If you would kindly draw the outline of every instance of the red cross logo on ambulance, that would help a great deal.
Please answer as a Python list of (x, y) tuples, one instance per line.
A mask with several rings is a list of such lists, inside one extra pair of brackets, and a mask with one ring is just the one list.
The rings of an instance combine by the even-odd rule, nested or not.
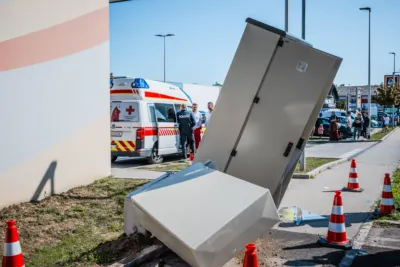
[(126, 109), (126, 112), (129, 114), (127, 115), (131, 115), (135, 110), (132, 106), (131, 104), (129, 107), (129, 108)]

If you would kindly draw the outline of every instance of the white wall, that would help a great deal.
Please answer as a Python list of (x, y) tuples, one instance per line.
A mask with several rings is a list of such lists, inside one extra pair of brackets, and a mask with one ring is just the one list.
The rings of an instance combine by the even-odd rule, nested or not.
[(0, 120), (3, 126), (0, 132), (0, 208), (11, 204), (40, 198), (51, 193), (58, 193), (79, 185), (91, 183), (94, 179), (110, 175), (109, 98), (109, 41), (108, 0), (60, 0), (56, 1), (52, 0), (14, 0), (0, 3), (0, 25), (9, 25), (0, 29), (0, 107)]
[(183, 84), (183, 90), (191, 97), (192, 101), (197, 103), (199, 107), (199, 110), (206, 111), (207, 111), (207, 103), (209, 102), (213, 102), (215, 106), (220, 92), (221, 87), (215, 86), (209, 86), (193, 84)]

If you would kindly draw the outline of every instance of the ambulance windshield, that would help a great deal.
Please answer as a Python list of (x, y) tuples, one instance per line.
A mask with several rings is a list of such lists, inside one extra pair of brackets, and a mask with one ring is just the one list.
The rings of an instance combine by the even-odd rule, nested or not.
[(110, 112), (111, 122), (138, 122), (139, 120), (139, 112), (138, 103), (134, 102), (111, 102), (110, 108)]

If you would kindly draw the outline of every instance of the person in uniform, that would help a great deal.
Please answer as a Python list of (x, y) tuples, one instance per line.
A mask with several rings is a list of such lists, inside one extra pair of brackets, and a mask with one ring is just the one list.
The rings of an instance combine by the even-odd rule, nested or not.
[(196, 124), (196, 122), (193, 113), (188, 111), (187, 110), (186, 104), (181, 104), (180, 109), (181, 109), (177, 114), (177, 119), (180, 135), (180, 141), (182, 148), (182, 153), (184, 158), (186, 159), (187, 157), (187, 150), (186, 152), (187, 143), (189, 143), (189, 146), (192, 153), (195, 153), (194, 142), (194, 137), (193, 128)]
[(194, 131), (194, 135), (196, 151), (198, 149), (201, 139), (202, 118), (202, 114), (198, 111), (198, 104), (196, 103), (192, 103), (192, 112), (194, 116), (196, 125), (195, 125), (193, 129)]

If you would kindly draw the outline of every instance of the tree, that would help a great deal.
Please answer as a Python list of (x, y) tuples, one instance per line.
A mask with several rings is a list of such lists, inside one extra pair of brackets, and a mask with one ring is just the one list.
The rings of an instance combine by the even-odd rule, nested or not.
[(383, 106), (387, 106), (398, 105), (400, 102), (400, 91), (399, 89), (394, 87), (395, 86), (384, 86), (382, 83), (379, 88), (377, 90), (377, 95), (373, 98), (376, 103)]
[(218, 86), (222, 87), (222, 84), (221, 84), (217, 82), (214, 82), (216, 83), (212, 85), (214, 86)]
[(346, 109), (346, 102), (342, 100), (338, 100), (336, 103), (336, 108), (341, 109)]

